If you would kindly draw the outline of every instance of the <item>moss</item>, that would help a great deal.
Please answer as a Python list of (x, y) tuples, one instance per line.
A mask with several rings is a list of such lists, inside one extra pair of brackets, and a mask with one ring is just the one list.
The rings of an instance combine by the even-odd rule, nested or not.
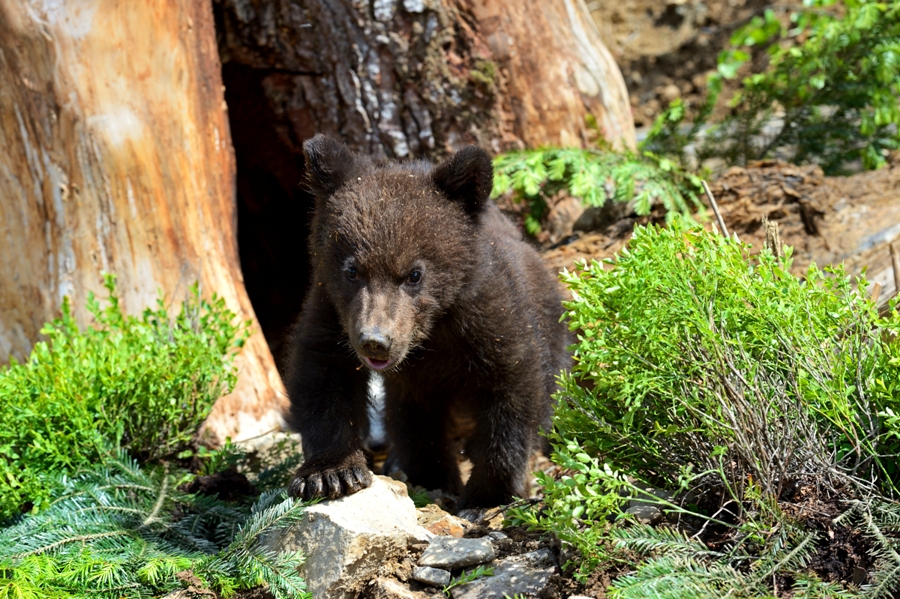
[(475, 63), (475, 67), (470, 73), (470, 79), (475, 82), (482, 85), (493, 94), (496, 90), (496, 83), (499, 71), (499, 67), (496, 62), (484, 59), (478, 59)]

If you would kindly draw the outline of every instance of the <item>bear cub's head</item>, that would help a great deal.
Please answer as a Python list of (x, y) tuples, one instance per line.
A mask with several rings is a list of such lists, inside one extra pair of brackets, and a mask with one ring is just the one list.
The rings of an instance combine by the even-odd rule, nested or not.
[(460, 300), (484, 249), (478, 241), (481, 217), (487, 207), (492, 184), (492, 163), (487, 153), (476, 147), (463, 148), (435, 168), (424, 162), (378, 164), (350, 152), (344, 144), (320, 134), (304, 143), (308, 186), (317, 198), (309, 246), (317, 279), (312, 284), (323, 285), (352, 347), (362, 363), (372, 370), (389, 372), (401, 365), (406, 356), (429, 336), (436, 320)]

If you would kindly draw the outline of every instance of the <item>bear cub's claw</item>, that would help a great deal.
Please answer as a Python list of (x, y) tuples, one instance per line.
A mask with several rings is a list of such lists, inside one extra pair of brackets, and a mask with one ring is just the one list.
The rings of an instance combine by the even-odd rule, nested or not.
[(364, 454), (358, 450), (336, 463), (331, 460), (323, 459), (316, 459), (308, 460), (297, 472), (288, 489), (290, 495), (307, 501), (318, 498), (333, 499), (352, 494), (370, 486), (372, 482), (372, 475), (367, 467)]

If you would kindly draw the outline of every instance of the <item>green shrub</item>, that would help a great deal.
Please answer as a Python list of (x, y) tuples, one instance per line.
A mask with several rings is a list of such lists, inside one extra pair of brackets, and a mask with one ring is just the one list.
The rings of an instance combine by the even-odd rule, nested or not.
[[(840, 11), (825, 12), (820, 7), (834, 4), (834, 0), (816, 0), (805, 10), (794, 14), (790, 26), (782, 25), (770, 11), (735, 33), (731, 39), (735, 47), (721, 62), (720, 69), (735, 69), (749, 54), (739, 49), (768, 44), (769, 66), (765, 71), (745, 77), (740, 93), (731, 101), (735, 116), (724, 124), (719, 141), (738, 139), (737, 143), (715, 144), (742, 162), (767, 156), (776, 148), (791, 148), (793, 162), (819, 162), (827, 173), (834, 173), (848, 162), (859, 159), (867, 169), (883, 165), (887, 151), (899, 147), (900, 102), (900, 1), (843, 0)], [(759, 132), (777, 108), (781, 113), (781, 123), (759, 143), (742, 143), (740, 139)], [(790, 43), (797, 38), (804, 40), (799, 43)]]
[[(790, 274), (790, 248), (781, 262), (766, 250), (753, 257), (744, 243), (676, 221), (667, 228), (637, 227), (628, 246), (613, 259), (587, 264), (579, 274), (562, 273), (574, 296), (566, 305), (570, 326), (578, 332), (573, 369), (563, 375), (550, 439), (563, 474), (557, 479), (539, 475), (545, 498), (539, 508), (511, 510), (512, 521), (551, 532), (574, 548), (579, 577), (606, 560), (633, 561), (635, 552), (646, 557), (632, 573), (614, 581), (614, 597), (768, 596), (774, 576), (786, 577), (794, 597), (845, 596), (840, 586), (823, 582), (805, 568), (824, 537), (782, 513), (778, 503), (788, 494), (809, 484), (825, 497), (864, 498), (883, 506), (854, 517), (859, 534), (870, 537), (884, 557), (873, 577), (887, 589), (897, 582), (899, 540), (880, 531), (892, 529), (900, 514), (882, 498), (896, 494), (900, 387), (900, 314), (880, 319), (873, 304), (841, 270), (810, 268), (804, 280)], [(622, 511), (628, 497), (653, 504), (692, 533), (678, 529), (631, 526)], [(704, 530), (714, 530), (720, 550), (712, 551), (703, 541)]]
[(898, 452), (881, 415), (897, 409), (900, 372), (896, 357), (900, 317), (879, 321), (873, 302), (859, 292), (840, 267), (823, 271), (811, 266), (804, 281), (789, 273), (789, 255), (784, 265), (766, 250), (750, 261), (746, 245), (710, 232), (675, 225), (669, 229), (638, 228), (626, 251), (602, 264), (595, 262), (578, 275), (563, 274), (576, 299), (566, 305), (571, 325), (580, 330), (573, 371), (565, 375), (554, 422), (559, 439), (575, 438), (586, 454), (600, 456), (618, 470), (667, 488), (678, 488), (689, 467), (710, 473), (710, 482), (723, 481), (719, 491), (740, 499), (749, 480), (765, 496), (776, 497), (801, 476), (815, 475), (837, 482), (849, 476), (893, 487), (894, 465), (881, 457)]
[(0, 530), (0, 598), (88, 597), (111, 598), (159, 596), (187, 585), (228, 598), (240, 590), (264, 586), (278, 599), (309, 597), (297, 569), (303, 562), (298, 552), (275, 555), (261, 544), (262, 536), (299, 521), (302, 514), (302, 504), (284, 496), (283, 490), (267, 492), (251, 507), (224, 502), (214, 497), (184, 493), (178, 487), (192, 477), (188, 472), (161, 467), (142, 469), (122, 451), (78, 476), (52, 478), (55, 501), (40, 513), (23, 517), (14, 525)]
[(145, 460), (173, 454), (186, 448), (217, 397), (232, 389), (236, 376), (231, 365), (234, 351), (242, 346), (248, 331), (246, 324), (234, 324), (236, 316), (225, 308), (223, 299), (202, 300), (195, 285), (177, 317), (170, 317), (161, 299), (155, 309), (146, 309), (140, 318), (123, 315), (112, 276), (105, 277), (109, 296), (105, 308), (91, 295), (87, 306), (95, 321), (94, 326), (80, 331), (67, 300), (63, 304), (62, 317), (41, 329), (47, 340), (36, 344), (28, 361), (0, 370), (0, 457), (0, 518), (9, 517), (31, 502), (36, 510), (49, 504), (46, 476), (71, 472), (95, 462), (111, 448), (120, 447)]
[(729, 99), (730, 114), (706, 132), (706, 138), (696, 144), (698, 159), (723, 158), (728, 164), (743, 164), (779, 153), (796, 163), (816, 162), (829, 174), (839, 173), (857, 159), (869, 170), (884, 165), (887, 152), (900, 146), (900, 1), (879, 2), (871, 0), (811, 0), (784, 21), (770, 8), (733, 33), (730, 46), (718, 58), (718, 72), (708, 79), (708, 98), (694, 116), (690, 128), (683, 124), (688, 115), (679, 99), (657, 118), (643, 148), (664, 155), (684, 158), (684, 146), (698, 141), (698, 135), (707, 125), (722, 89), (722, 79), (733, 79), (755, 50), (766, 54), (767, 67), (743, 78), (738, 92)]

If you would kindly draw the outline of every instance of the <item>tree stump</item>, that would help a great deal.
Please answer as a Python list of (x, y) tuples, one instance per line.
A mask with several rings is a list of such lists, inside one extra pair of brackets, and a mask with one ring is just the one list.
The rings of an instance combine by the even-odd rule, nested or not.
[[(116, 273), (125, 311), (135, 315), (154, 302), (160, 289), (173, 301), (181, 301), (194, 281), (199, 281), (205, 295), (216, 291), (242, 319), (256, 319), (243, 285), (237, 250), (233, 158), (210, 4), (187, 1), (40, 3), (0, 0), (0, 187), (0, 362), (27, 357), (43, 323), (58, 316), (63, 296), (70, 296), (80, 324), (86, 324), (85, 300), (90, 290), (103, 297), (101, 271)], [(216, 440), (250, 437), (277, 426), (285, 393), (259, 325), (236, 361), (239, 374), (236, 390), (216, 403), (207, 425)]]

